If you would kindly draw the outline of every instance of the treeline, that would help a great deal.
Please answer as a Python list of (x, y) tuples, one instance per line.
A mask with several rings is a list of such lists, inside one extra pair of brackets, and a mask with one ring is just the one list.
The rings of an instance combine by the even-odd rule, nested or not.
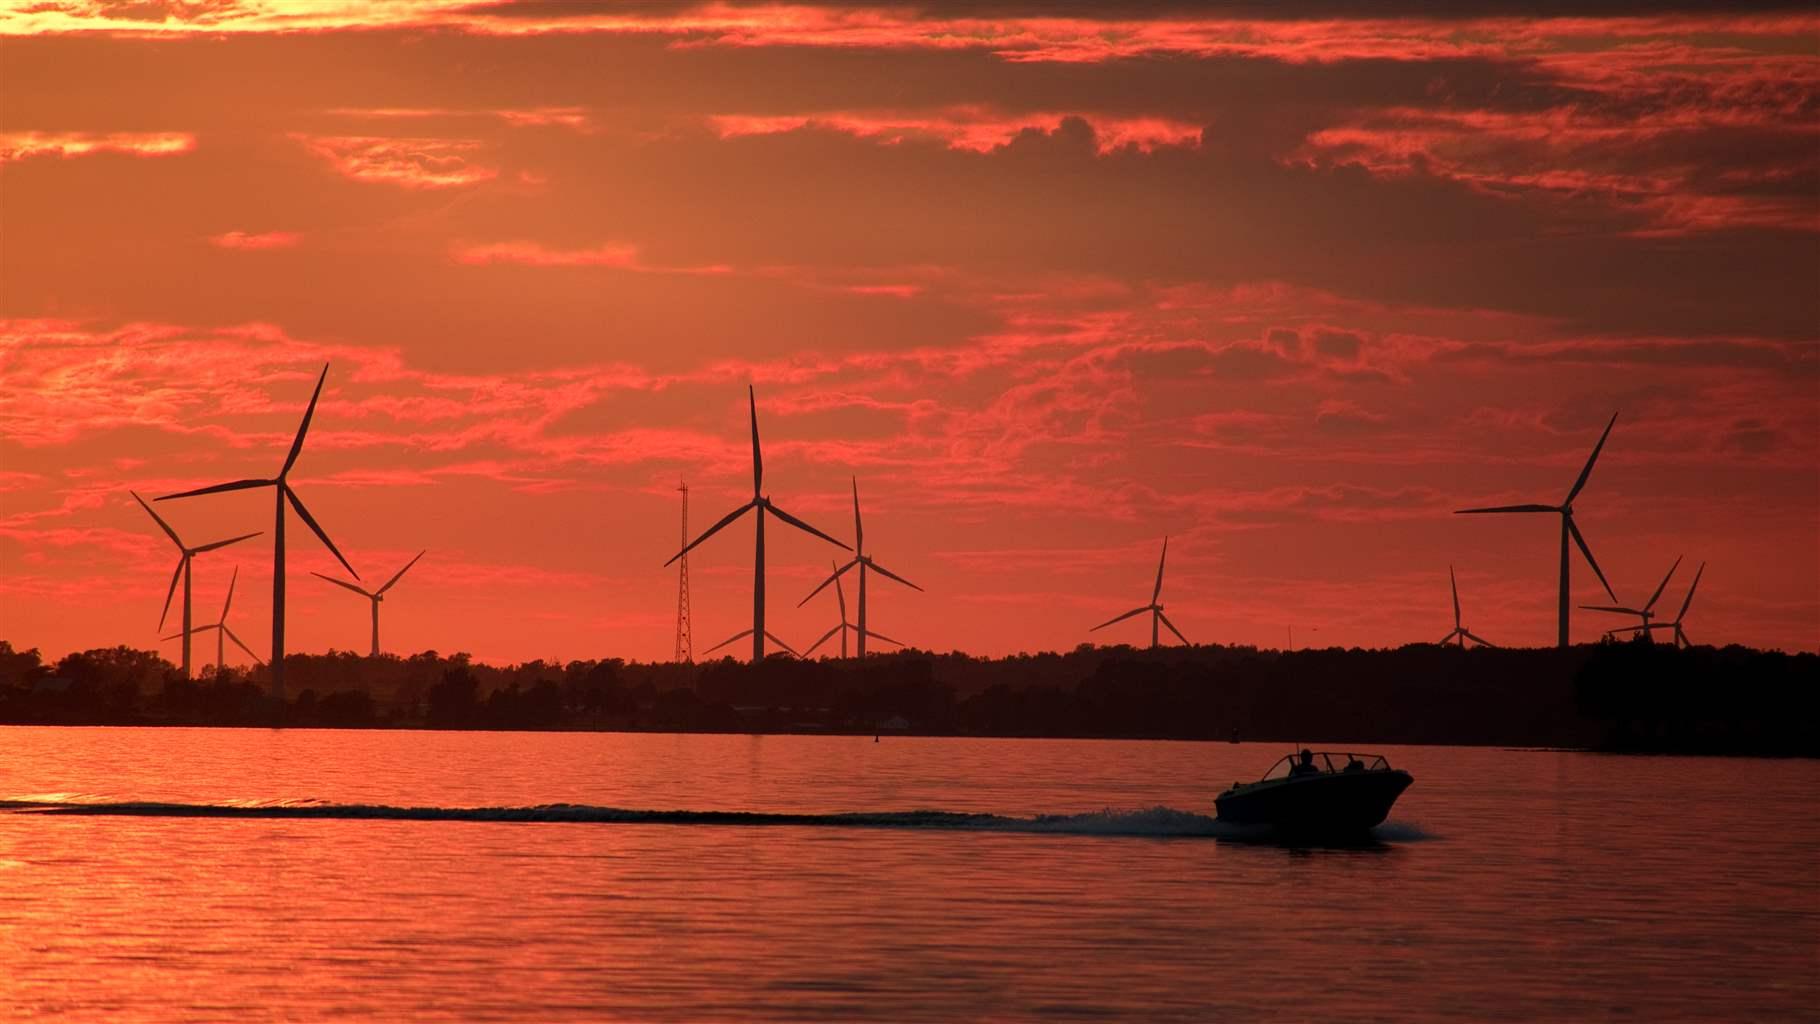
[(463, 654), (367, 657), (343, 652), (287, 657), (287, 702), (272, 702), (266, 669), (229, 670), (186, 681), (157, 654), (122, 647), (73, 653), (52, 664), (0, 640), (0, 723), (243, 725), (473, 729), (875, 733), (1033, 737), (1104, 737), (1347, 743), (1448, 743), (1741, 753), (1820, 755), (1820, 657), (1731, 647), (1685, 650), (1640, 642), (1562, 649), (1459, 649), (1420, 645), (1388, 650), (1333, 649), (1284, 652), (1241, 647), (1100, 648), (996, 659), (909, 651), (853, 660), (802, 662), (781, 655), (756, 666), (729, 660), (689, 665), (608, 660), (484, 665)]

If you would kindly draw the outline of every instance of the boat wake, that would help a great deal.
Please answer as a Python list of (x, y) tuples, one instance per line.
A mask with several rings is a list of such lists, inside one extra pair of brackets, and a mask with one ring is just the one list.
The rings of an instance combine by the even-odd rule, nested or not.
[[(523, 822), (641, 825), (700, 825), (754, 827), (812, 827), (1105, 836), (1209, 838), (1240, 840), (1260, 838), (1257, 830), (1221, 822), (1210, 816), (1166, 807), (1024, 817), (934, 810), (822, 813), (632, 809), (564, 803), (511, 807), (413, 807), (309, 801), (235, 802), (213, 804), (68, 798), (0, 800), (0, 813), (57, 816), (238, 819)], [(1381, 838), (1403, 840), (1426, 837), (1414, 826), (1392, 822), (1380, 827)]]

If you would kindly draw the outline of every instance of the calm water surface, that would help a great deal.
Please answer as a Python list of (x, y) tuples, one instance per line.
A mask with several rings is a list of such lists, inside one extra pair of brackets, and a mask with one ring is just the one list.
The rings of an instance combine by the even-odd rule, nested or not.
[[(1295, 850), (1235, 841), (1208, 820), (1215, 790), (1260, 773), (1285, 751), (1260, 745), (814, 737), (0, 728), (0, 967), (0, 1014), (103, 1020), (489, 1020), (1386, 1019), (1816, 1020), (1820, 988), (1820, 763), (1652, 758), (1434, 747), (1382, 750), (1417, 777), (1373, 847)], [(612, 809), (874, 815), (877, 826), (617, 823)], [(249, 818), (197, 816), (225, 807), (314, 807), (324, 818)], [(126, 814), (45, 814), (44, 805), (107, 805)], [(559, 821), (487, 820), (554, 803)], [(964, 822), (899, 813), (925, 810), (1002, 815)]]

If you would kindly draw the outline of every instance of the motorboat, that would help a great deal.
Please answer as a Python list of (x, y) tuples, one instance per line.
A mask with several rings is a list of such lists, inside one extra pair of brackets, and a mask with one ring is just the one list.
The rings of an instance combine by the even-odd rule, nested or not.
[(1296, 835), (1342, 835), (1363, 833), (1384, 821), (1398, 797), (1414, 780), (1408, 771), (1392, 768), (1383, 756), (1342, 752), (1303, 750), (1280, 759), (1258, 782), (1236, 783), (1215, 799), (1217, 820), (1231, 824), (1272, 827), (1278, 832)]

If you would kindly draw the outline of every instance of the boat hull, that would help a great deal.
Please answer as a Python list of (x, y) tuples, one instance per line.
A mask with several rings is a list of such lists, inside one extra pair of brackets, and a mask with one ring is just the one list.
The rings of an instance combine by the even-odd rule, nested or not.
[(1349, 773), (1340, 772), (1270, 780), (1234, 788), (1216, 798), (1217, 819), (1225, 823), (1270, 827), (1290, 835), (1338, 835), (1362, 833), (1384, 822), (1399, 795), (1414, 781), (1408, 772), (1395, 769)]

